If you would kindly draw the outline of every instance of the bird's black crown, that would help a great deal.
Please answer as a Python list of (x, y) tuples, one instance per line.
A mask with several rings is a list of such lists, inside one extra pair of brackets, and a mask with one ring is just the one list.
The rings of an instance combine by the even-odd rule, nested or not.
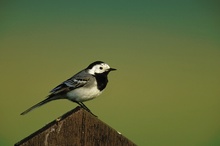
[(105, 63), (102, 61), (96, 61), (92, 63), (85, 69), (92, 69), (93, 67), (94, 66), (98, 64)]

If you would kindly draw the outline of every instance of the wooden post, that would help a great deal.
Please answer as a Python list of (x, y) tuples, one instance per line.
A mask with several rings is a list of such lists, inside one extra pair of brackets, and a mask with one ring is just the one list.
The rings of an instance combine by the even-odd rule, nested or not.
[(68, 112), (58, 119), (55, 120), (50, 123), (19, 142), (14, 145), (17, 146), (91, 146), (89, 145), (96, 146), (102, 146), (102, 145), (106, 146), (110, 145), (111, 146), (135, 146), (135, 144), (126, 138), (118, 132), (100, 120), (96, 117), (90, 114), (90, 113), (79, 107), (78, 107)]

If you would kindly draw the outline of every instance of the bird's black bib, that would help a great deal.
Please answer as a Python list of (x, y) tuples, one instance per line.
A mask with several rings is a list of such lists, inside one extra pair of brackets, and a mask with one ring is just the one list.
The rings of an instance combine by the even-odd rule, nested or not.
[(108, 72), (104, 72), (106, 73), (97, 74), (96, 72), (95, 77), (97, 81), (97, 86), (100, 91), (103, 91), (101, 90), (105, 89), (106, 86), (108, 82), (108, 77), (107, 79)]

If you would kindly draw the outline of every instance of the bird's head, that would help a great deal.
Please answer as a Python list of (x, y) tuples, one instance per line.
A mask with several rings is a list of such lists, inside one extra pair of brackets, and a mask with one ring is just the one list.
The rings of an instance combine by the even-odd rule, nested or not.
[(117, 70), (113, 68), (112, 68), (107, 64), (101, 61), (96, 61), (92, 63), (86, 68), (90, 74), (94, 75), (97, 74), (107, 73), (107, 74), (111, 71)]

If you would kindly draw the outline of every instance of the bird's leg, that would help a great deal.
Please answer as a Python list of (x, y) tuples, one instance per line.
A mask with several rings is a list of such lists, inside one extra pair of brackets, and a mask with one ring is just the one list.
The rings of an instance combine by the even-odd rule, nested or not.
[(97, 117), (96, 115), (92, 113), (90, 109), (84, 104), (81, 102), (78, 103), (81, 105), (82, 109), (83, 108), (94, 116)]
[(96, 115), (92, 113), (90, 109), (84, 104), (81, 102), (75, 102), (81, 106), (79, 107), (81, 107), (96, 117), (98, 117)]
[(84, 109), (85, 109), (89, 112), (91, 112), (91, 110), (84, 104), (82, 103), (84, 102), (80, 102)]
[(79, 107), (81, 107), (87, 111), (90, 112), (90, 110), (81, 102), (75, 102), (81, 106)]

